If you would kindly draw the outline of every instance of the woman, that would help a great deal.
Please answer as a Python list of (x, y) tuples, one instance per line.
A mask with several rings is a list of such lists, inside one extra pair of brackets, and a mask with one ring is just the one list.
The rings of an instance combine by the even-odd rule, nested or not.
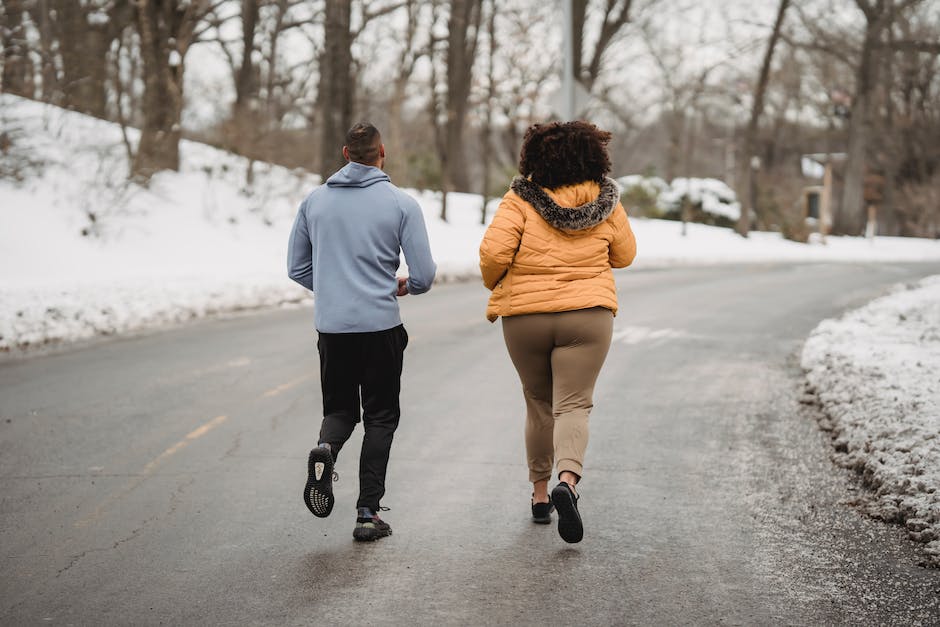
[[(485, 234), (480, 249), (480, 265), (485, 286), (492, 291), (486, 315), (491, 322), (500, 317), (507, 349), (522, 383), (527, 409), (525, 436), (530, 481), (534, 484), (531, 507), (534, 523), (550, 524), (552, 509), (558, 510), (558, 533), (568, 543), (577, 543), (584, 537), (576, 487), (582, 476), (593, 388), (608, 351), (618, 304), (612, 268), (627, 267), (633, 260), (637, 248), (615, 181), (607, 177), (611, 166), (607, 146), (612, 135), (585, 121), (534, 125), (526, 131), (520, 157), (520, 176), (514, 179)], [(557, 467), (559, 484), (548, 494), (553, 464)]]

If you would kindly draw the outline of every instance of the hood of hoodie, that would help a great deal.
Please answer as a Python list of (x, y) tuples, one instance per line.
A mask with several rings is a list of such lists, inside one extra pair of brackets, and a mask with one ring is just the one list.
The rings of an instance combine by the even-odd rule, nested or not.
[(352, 161), (328, 178), (326, 184), (330, 187), (341, 187), (362, 188), (370, 186), (376, 183), (390, 180), (387, 174), (377, 167), (365, 165)]
[(567, 231), (576, 231), (591, 228), (603, 222), (610, 216), (620, 199), (620, 191), (616, 182), (610, 178), (605, 178), (601, 184), (591, 181), (561, 187), (554, 190), (547, 190), (535, 183), (522, 177), (517, 177), (512, 181), (511, 189), (534, 208), (545, 221), (559, 229)]

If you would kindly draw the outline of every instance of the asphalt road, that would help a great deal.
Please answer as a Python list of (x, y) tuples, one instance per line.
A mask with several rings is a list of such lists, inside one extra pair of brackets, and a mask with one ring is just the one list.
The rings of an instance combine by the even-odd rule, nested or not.
[(310, 308), (246, 315), (0, 363), (0, 561), (0, 623), (11, 624), (514, 625), (940, 623), (940, 571), (917, 567), (918, 553), (901, 529), (866, 519), (850, 505), (858, 481), (829, 461), (829, 444), (814, 422), (813, 408), (800, 405), (799, 352), (804, 338), (820, 320), (864, 303), (894, 283), (940, 272), (940, 265), (896, 266), (871, 264), (722, 267), (622, 272), (614, 345), (598, 384), (581, 503), (586, 530), (582, 544), (566, 545), (551, 527), (531, 524), (523, 449), (523, 400), (497, 325), (484, 320), (486, 292), (476, 284), (438, 286), (427, 295), (403, 299), (403, 315), (411, 336), (403, 381), (403, 417), (393, 450), (384, 515), (395, 535), (374, 544), (353, 543), (358, 439), (352, 440), (338, 463), (337, 506), (327, 520), (313, 518), (302, 503), (306, 456), (318, 432), (320, 396)]

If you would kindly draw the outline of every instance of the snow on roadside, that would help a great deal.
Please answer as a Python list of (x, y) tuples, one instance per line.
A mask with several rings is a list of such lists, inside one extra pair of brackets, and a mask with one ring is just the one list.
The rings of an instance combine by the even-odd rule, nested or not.
[(823, 321), (808, 338), (801, 359), (809, 383), (826, 415), (822, 428), (831, 431), (838, 463), (859, 472), (873, 493), (864, 498), (864, 508), (873, 517), (904, 525), (912, 539), (926, 543), (927, 560), (940, 567), (940, 274), (913, 285), (898, 286), (894, 292), (842, 317)]

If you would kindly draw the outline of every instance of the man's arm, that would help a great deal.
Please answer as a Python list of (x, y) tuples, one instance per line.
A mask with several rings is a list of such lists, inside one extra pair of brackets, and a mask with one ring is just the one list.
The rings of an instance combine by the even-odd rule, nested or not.
[(288, 250), (288, 276), (293, 280), (309, 290), (313, 291), (312, 276), (312, 244), (310, 239), (306, 217), (304, 209), (305, 205), (302, 202), (290, 235)]
[(406, 196), (402, 201), (403, 218), (401, 225), (400, 237), (401, 245), (409, 271), (406, 287), (408, 293), (418, 295), (426, 292), (431, 288), (436, 272), (436, 266), (431, 253), (426, 227), (420, 206), (413, 198)]

